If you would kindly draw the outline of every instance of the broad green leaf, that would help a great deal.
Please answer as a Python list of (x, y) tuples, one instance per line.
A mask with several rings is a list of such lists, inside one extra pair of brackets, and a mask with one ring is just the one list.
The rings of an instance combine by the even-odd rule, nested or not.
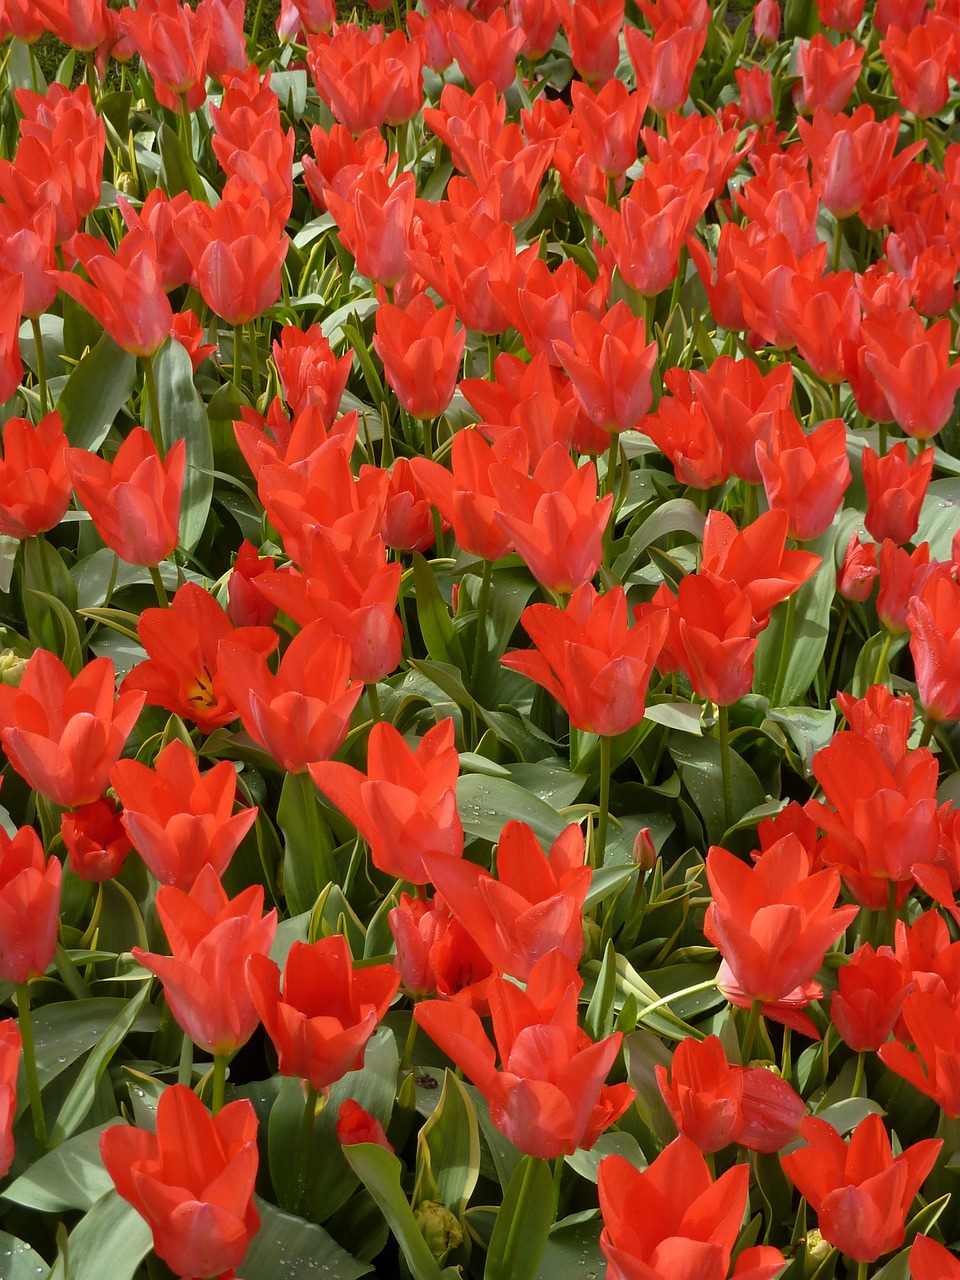
[(149, 1227), (132, 1206), (122, 1199), (113, 1189), (102, 1196), (69, 1235), (69, 1273), (60, 1255), (50, 1273), (50, 1280), (132, 1280), (142, 1260), (152, 1248), (152, 1235)]
[(564, 762), (559, 760), (540, 760), (535, 762), (521, 762), (507, 766), (509, 779), (535, 796), (561, 811), (574, 803), (583, 791), (586, 780), (582, 775), (572, 772)]
[(619, 580), (626, 581), (640, 556), (649, 546), (668, 534), (686, 532), (699, 539), (702, 535), (705, 517), (688, 498), (675, 498), (660, 504), (632, 535), (626, 549), (617, 559), (613, 567), (613, 572)]
[(582, 1177), (596, 1184), (599, 1164), (602, 1159), (611, 1154), (617, 1154), (628, 1160), (638, 1169), (646, 1168), (647, 1161), (640, 1146), (633, 1134), (623, 1131), (609, 1130), (598, 1137), (589, 1151), (579, 1149), (572, 1155), (565, 1157), (566, 1163)]
[(188, 155), (177, 132), (164, 122), (161, 125), (157, 135), (162, 163), (163, 181), (163, 188), (171, 198), (181, 192), (188, 192), (194, 200), (206, 201), (206, 192), (197, 172), (193, 158)]
[(910, 1280), (911, 1273), (909, 1265), (910, 1249), (906, 1248), (900, 1251), (879, 1270), (874, 1273), (873, 1280)]
[(48, 1267), (43, 1258), (32, 1249), (30, 1245), (18, 1238), (5, 1232), (0, 1232), (0, 1274), (4, 1280), (37, 1280), (48, 1275)]
[[(83, 1054), (95, 1046), (114, 1021), (127, 1008), (128, 1002), (122, 998), (98, 997), (83, 1001), (70, 1001), (40, 1006), (32, 1010), (33, 1025), (39, 1077), (42, 1089)], [(132, 1028), (137, 1031), (155, 1031), (159, 1022), (159, 1015), (154, 1007), (149, 1005), (141, 1010)], [(18, 1116), (27, 1108), (26, 1090), (22, 1090), (18, 1103)]]
[(457, 785), (457, 801), (461, 819), (467, 836), (480, 838), (494, 843), (498, 841), (504, 825), (511, 819), (526, 822), (540, 841), (547, 849), (568, 824), (554, 808), (512, 781), (473, 774), (459, 778)]
[(767, 713), (767, 719), (781, 726), (789, 736), (797, 750), (807, 775), (811, 774), (812, 760), (817, 751), (828, 745), (832, 737), (836, 721), (836, 714), (832, 707), (825, 710), (805, 706), (770, 708)]
[(417, 612), (424, 643), (429, 656), (434, 662), (452, 665), (465, 674), (468, 670), (461, 645), (448, 607), (441, 594), (434, 574), (425, 558), (417, 552), (413, 554), (413, 572)]
[(108, 335), (104, 334), (96, 346), (83, 357), (70, 375), (56, 406), (62, 415), (66, 434), (72, 446), (96, 451), (106, 437), (120, 409), (132, 396), (138, 362), (134, 356), (118, 347)]
[(50, 1135), (51, 1144), (56, 1144), (69, 1137), (90, 1111), (98, 1083), (116, 1051), (135, 1025), (149, 997), (151, 985), (148, 980), (139, 993), (130, 1000), (104, 1032), (90, 1054), (60, 1111)]
[(868, 1098), (848, 1097), (815, 1112), (818, 1119), (825, 1120), (842, 1135), (850, 1132), (855, 1128), (868, 1116), (872, 1114), (884, 1115), (884, 1109), (877, 1103)]
[(588, 1280), (592, 1276), (596, 1278), (604, 1276), (607, 1264), (599, 1245), (599, 1238), (603, 1223), (595, 1211), (588, 1220), (562, 1222), (557, 1224), (550, 1232), (540, 1265), (540, 1276), (552, 1280)]
[(284, 856), (282, 870), (284, 891), (291, 914), (310, 911), (326, 886), (338, 878), (333, 854), (334, 842), (321, 810), (319, 796), (307, 771), (297, 775), (287, 773), (283, 783), (277, 814), (277, 822), (284, 838)]
[[(678, 769), (682, 780), (705, 824), (708, 839), (711, 844), (722, 842), (726, 827), (721, 779), (720, 742), (712, 735), (699, 739), (672, 730), (668, 739), (668, 750)], [(733, 806), (732, 818), (735, 822), (741, 815), (765, 801), (763, 788), (755, 773), (736, 751), (730, 750), (730, 769)]]
[(57, 1214), (67, 1210), (88, 1210), (114, 1185), (102, 1162), (100, 1155), (100, 1135), (115, 1123), (121, 1123), (120, 1118), (72, 1137), (38, 1160), (3, 1193), (4, 1199), (41, 1212)]
[(702, 737), (702, 708), (699, 703), (677, 702), (665, 702), (647, 705), (644, 714), (644, 719), (683, 732)]
[(950, 560), (951, 541), (960, 525), (960, 479), (956, 475), (932, 481), (929, 486), (921, 508), (918, 529), (913, 540), (915, 546), (924, 541), (929, 542), (931, 560)]
[(836, 590), (836, 576), (833, 557), (833, 528), (808, 547), (823, 557), (820, 567), (811, 579), (802, 586), (795, 596), (793, 629), (790, 637), (786, 637), (786, 622), (789, 600), (777, 606), (768, 625), (760, 636), (756, 652), (753, 691), (769, 698), (774, 693), (782, 656), (786, 663), (778, 702), (780, 706), (791, 706), (804, 700), (823, 659), (829, 632), (830, 612)]
[(254, 1237), (239, 1270), (245, 1280), (276, 1280), (282, 1276), (286, 1280), (310, 1280), (315, 1276), (328, 1276), (333, 1280), (354, 1280), (372, 1271), (370, 1265), (359, 1261), (344, 1250), (322, 1227), (287, 1213), (255, 1196), (255, 1204), (261, 1218), (261, 1228)]
[(195, 387), (190, 356), (180, 342), (169, 337), (153, 359), (164, 449), (169, 450), (178, 438), (186, 443), (186, 465), (180, 517), (180, 544), (186, 551), (192, 551), (202, 536), (212, 498), (214, 461), (210, 430), (205, 407)]
[(509, 1184), (497, 1216), (487, 1255), (483, 1280), (535, 1280), (539, 1273), (539, 1268), (554, 1217), (552, 1180), (550, 1168), (546, 1161), (525, 1155), (519, 1164)]
[(607, 942), (595, 987), (587, 1008), (584, 1019), (584, 1029), (595, 1042), (612, 1033), (615, 1018), (614, 1003), (616, 988), (616, 952), (612, 940)]
[(343, 1150), (345, 1158), (377, 1203), (402, 1251), (414, 1280), (442, 1280), (442, 1273), (417, 1225), (413, 1212), (401, 1186), (402, 1164), (396, 1156), (376, 1144), (366, 1143), (349, 1146)]
[[(418, 1134), (418, 1177), (414, 1197), (415, 1204), (421, 1200), (436, 1198), (459, 1218), (476, 1185), (480, 1167), (480, 1148), (478, 1120), (472, 1103), (463, 1085), (450, 1069), (446, 1069), (440, 1101)], [(420, 1170), (421, 1152), (428, 1153), (428, 1169), (437, 1194), (431, 1196), (421, 1189)]]

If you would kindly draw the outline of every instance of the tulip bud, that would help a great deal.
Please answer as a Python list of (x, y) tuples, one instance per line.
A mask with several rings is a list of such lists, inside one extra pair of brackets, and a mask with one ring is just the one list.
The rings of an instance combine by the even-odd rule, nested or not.
[(14, 687), (19, 687), (23, 672), (27, 664), (27, 660), (23, 658), (11, 649), (5, 649), (0, 654), (0, 684), (8, 685)]
[(803, 1274), (804, 1280), (809, 1280), (824, 1262), (831, 1251), (832, 1247), (823, 1237), (818, 1229), (812, 1229), (806, 1235)]
[(632, 861), (645, 873), (654, 869), (657, 859), (657, 852), (650, 831), (649, 827), (644, 827), (638, 833), (635, 839), (632, 852)]
[(594, 959), (599, 960), (602, 954), (601, 939), (601, 929), (597, 922), (584, 915), (583, 924), (583, 953), (582, 957), (584, 961)]
[(463, 1235), (459, 1222), (452, 1212), (439, 1202), (424, 1200), (414, 1209), (414, 1218), (429, 1247), (433, 1257), (439, 1260), (451, 1249), (457, 1247), (462, 1243)]
[(775, 0), (759, 0), (754, 9), (753, 20), (755, 38), (767, 47), (773, 45), (779, 38), (781, 22), (781, 12), (779, 3)]
[(118, 192), (126, 196), (130, 196), (135, 197), (139, 196), (140, 186), (139, 182), (136, 176), (132, 173), (120, 172), (115, 179), (115, 186)]

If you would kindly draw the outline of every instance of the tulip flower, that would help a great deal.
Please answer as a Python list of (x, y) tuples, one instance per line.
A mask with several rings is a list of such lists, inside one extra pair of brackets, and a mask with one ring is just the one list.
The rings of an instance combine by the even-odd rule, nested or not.
[(88, 52), (96, 48), (106, 40), (108, 33), (108, 24), (106, 0), (33, 0), (34, 7), (48, 29), (62, 41), (79, 51)]
[(161, 980), (165, 998), (177, 1023), (197, 1046), (218, 1057), (228, 1056), (248, 1041), (260, 1021), (245, 980), (246, 963), (254, 954), (265, 958), (273, 942), (277, 921), (276, 909), (263, 916), (263, 886), (253, 885), (231, 900), (221, 886), (215, 867), (205, 864), (188, 891), (166, 883), (157, 891), (157, 910), (171, 948), (171, 956), (147, 952), (136, 946), (132, 950), (133, 958)]
[(809, 857), (797, 837), (788, 834), (764, 851), (752, 868), (721, 847), (711, 847), (706, 860), (707, 877), (713, 897), (705, 916), (704, 934), (723, 956), (717, 983), (732, 1004), (747, 1009), (759, 1001), (762, 1013), (813, 1038), (818, 1038), (811, 1020), (800, 1010), (823, 992), (814, 977), (826, 954), (860, 910), (856, 905), (833, 909), (840, 887), (839, 874), (831, 868), (808, 875)]
[(648, 94), (643, 88), (631, 94), (620, 79), (611, 79), (598, 93), (576, 80), (571, 84), (572, 122), (580, 131), (586, 156), (606, 177), (620, 178), (637, 159), (639, 130), (647, 104)]
[[(730, 1274), (731, 1254), (739, 1234), (747, 1198), (750, 1175), (747, 1164), (734, 1165), (714, 1182), (702, 1154), (691, 1140), (681, 1135), (642, 1171), (621, 1156), (611, 1155), (600, 1161), (598, 1183), (603, 1229), (599, 1243), (608, 1263), (607, 1280), (722, 1280)], [(783, 1255), (775, 1247), (751, 1247), (741, 1252), (731, 1275), (757, 1280), (775, 1280), (786, 1264)]]
[(218, 672), (218, 648), (221, 641), (228, 639), (248, 646), (265, 655), (271, 653), (278, 643), (277, 633), (265, 626), (234, 627), (225, 612), (209, 593), (195, 583), (188, 582), (178, 589), (169, 607), (143, 610), (138, 625), (138, 635), (148, 655), (147, 660), (136, 665), (124, 679), (123, 689), (142, 689), (149, 704), (160, 706), (193, 722), (206, 734), (238, 717), (237, 708), (221, 688)]
[(495, 878), (472, 862), (442, 854), (424, 854), (424, 861), (433, 884), (499, 974), (508, 974), (527, 982), (536, 962), (549, 951), (557, 951), (578, 965), (583, 951), (583, 905), (591, 880), (591, 870), (584, 865), (584, 836), (577, 825), (567, 827), (546, 855), (528, 825), (513, 820), (505, 825), (497, 846)]
[(117, 761), (144, 704), (143, 693), (125, 690), (115, 701), (113, 661), (105, 657), (91, 660), (75, 678), (54, 654), (38, 648), (27, 663), (18, 688), (0, 685), (0, 738), (9, 761), (30, 787), (66, 809), (98, 800), (107, 789), (110, 770)]
[(928, 718), (936, 722), (960, 719), (960, 587), (954, 578), (941, 571), (930, 576), (907, 604), (907, 624), (911, 633), (910, 648), (913, 658), (920, 701)]
[(907, 614), (909, 604), (921, 591), (925, 583), (939, 571), (938, 561), (931, 562), (929, 544), (923, 541), (910, 552), (886, 538), (879, 548), (878, 559), (880, 585), (876, 602), (877, 616), (885, 628), (894, 634), (905, 634), (909, 629)]
[(955, 1007), (955, 1001), (933, 991), (916, 991), (903, 1002), (902, 1016), (905, 1037), (913, 1048), (899, 1041), (889, 1041), (879, 1047), (878, 1055), (885, 1066), (904, 1078), (923, 1094), (934, 1099), (938, 1106), (951, 1118), (960, 1116), (960, 1017)]
[(47, 205), (21, 216), (8, 206), (0, 206), (0, 272), (5, 277), (23, 276), (23, 292), (22, 312), (25, 317), (36, 320), (53, 304), (57, 292), (55, 245), (56, 215)]
[(591, 421), (599, 428), (614, 433), (637, 427), (650, 408), (652, 397), (650, 382), (657, 356), (656, 342), (646, 344), (646, 333), (643, 321), (634, 317), (623, 302), (615, 304), (599, 322), (587, 311), (577, 311), (571, 319), (572, 343), (557, 342), (556, 350)]
[(336, 1127), (336, 1135), (342, 1147), (362, 1143), (374, 1143), (393, 1153), (394, 1149), (387, 1138), (382, 1123), (351, 1098), (347, 1098), (340, 1105)]
[(462, 857), (463, 831), (456, 805), (455, 783), (459, 772), (459, 757), (454, 740), (454, 722), (448, 718), (427, 731), (414, 751), (390, 723), (377, 722), (369, 734), (367, 775), (342, 762), (324, 761), (308, 765), (315, 784), (341, 809), (368, 842), (374, 865), (388, 874), (417, 885), (430, 880), (422, 858), (430, 850)]
[(490, 959), (464, 927), (451, 913), (443, 899), (438, 894), (430, 902), (401, 892), (399, 905), (388, 913), (389, 924), (396, 948), (395, 963), (399, 972), (401, 989), (415, 999), (431, 993), (467, 1004), (486, 1013), (486, 988), (493, 973)]
[(735, 583), (749, 599), (756, 634), (765, 627), (775, 605), (797, 591), (818, 569), (821, 559), (812, 553), (786, 549), (787, 513), (779, 509), (766, 512), (740, 532), (731, 518), (723, 511), (713, 510), (708, 514), (703, 533), (701, 570)]
[(111, 1126), (100, 1137), (101, 1158), (118, 1191), (146, 1221), (152, 1231), (154, 1252), (180, 1277), (216, 1276), (239, 1267), (261, 1222), (252, 1201), (258, 1164), (257, 1120), (253, 1105), (246, 1098), (229, 1104), (212, 1117), (190, 1088), (177, 1083), (162, 1090), (156, 1113), (156, 1133), (124, 1125)]
[(23, 377), (23, 369), (19, 346), (19, 331), (22, 318), (22, 308), (24, 297), (24, 279), (20, 273), (9, 278), (0, 298), (0, 394), (5, 401), (10, 399), (17, 389)]
[(574, 727), (610, 738), (637, 726), (643, 717), (648, 683), (666, 635), (666, 615), (652, 615), (633, 627), (628, 626), (626, 599), (620, 586), (600, 596), (588, 582), (573, 593), (565, 610), (541, 603), (526, 608), (520, 618), (536, 649), (513, 652), (502, 659), (503, 664), (542, 685), (566, 710)]
[(667, 638), (657, 665), (661, 671), (682, 670), (687, 677), (695, 694), (724, 708), (729, 706), (751, 690), (754, 673), (754, 660), (757, 643), (751, 600), (736, 582), (724, 579), (706, 570), (682, 578), (676, 599), (663, 583), (648, 606), (640, 606), (634, 613), (642, 618), (650, 607), (666, 610), (668, 622)]
[(515, 82), (517, 71), (517, 56), (525, 40), (523, 29), (511, 24), (505, 9), (498, 9), (485, 21), (481, 21), (466, 9), (450, 10), (447, 37), (450, 50), (468, 82), (476, 87), (490, 81), (501, 95)]
[(880, 41), (880, 49), (889, 66), (893, 83), (893, 91), (903, 108), (918, 118), (925, 120), (940, 113), (950, 97), (949, 76), (954, 55), (948, 42), (945, 47), (942, 40), (937, 38), (933, 30), (921, 24), (908, 31), (892, 26), (888, 28), (885, 38)]
[(916, 1235), (910, 1253), (910, 1274), (913, 1280), (960, 1280), (960, 1260), (942, 1245), (926, 1235)]
[(852, 732), (861, 738), (868, 740), (879, 753), (885, 765), (892, 771), (896, 771), (907, 755), (907, 744), (911, 733), (914, 713), (914, 701), (909, 695), (896, 697), (883, 685), (877, 684), (870, 687), (862, 698), (854, 698), (851, 694), (841, 691), (836, 696), (837, 706)]
[(148, 233), (153, 242), (155, 254), (164, 290), (168, 292), (186, 283), (190, 278), (190, 262), (175, 230), (178, 223), (193, 207), (189, 194), (182, 191), (169, 198), (160, 186), (150, 191), (142, 205), (136, 209), (122, 196), (118, 198), (118, 205), (126, 227), (131, 230), (138, 229)]
[(170, 332), (173, 313), (166, 294), (154, 240), (145, 230), (133, 229), (120, 240), (115, 253), (102, 241), (85, 234), (74, 236), (72, 243), (76, 256), (90, 277), (91, 283), (74, 274), (58, 271), (51, 273), (64, 291), (89, 312), (121, 348), (141, 357), (151, 357), (156, 353)]
[(280, 1074), (305, 1078), (316, 1092), (324, 1092), (345, 1074), (362, 1066), (366, 1045), (394, 997), (401, 978), (392, 964), (354, 968), (345, 938), (337, 933), (309, 945), (294, 941), (283, 972), (283, 994), (278, 966), (264, 955), (253, 956), (246, 967), (250, 996), (276, 1049)]
[(797, 68), (801, 78), (793, 93), (794, 106), (803, 114), (810, 114), (820, 106), (833, 113), (841, 112), (846, 105), (860, 75), (866, 47), (848, 39), (834, 47), (823, 34), (817, 33), (808, 41), (799, 41), (797, 47)]
[(805, 433), (788, 410), (774, 414), (769, 445), (763, 439), (756, 444), (756, 456), (770, 508), (784, 510), (788, 517), (788, 535), (800, 541), (809, 541), (823, 534), (833, 521), (852, 476), (846, 452), (847, 437), (843, 420), (838, 418), (823, 422), (813, 432)]
[[(492, 1122), (520, 1151), (546, 1160), (591, 1147), (600, 1134), (620, 1117), (633, 1100), (634, 1090), (625, 1084), (607, 1086), (603, 1084), (618, 1051), (622, 1035), (618, 1032), (594, 1044), (577, 1025), (577, 996), (582, 983), (571, 962), (556, 952), (550, 952), (534, 966), (525, 992), (507, 979), (493, 979), (487, 989), (496, 1047), (488, 1040), (477, 1012), (458, 1003), (430, 1001), (416, 1005), (414, 1018), (441, 1050), (457, 1064), (488, 1100)], [(502, 1066), (496, 1069), (498, 1052)]]
[(405, 308), (386, 303), (377, 308), (373, 345), (383, 364), (387, 379), (407, 413), (418, 419), (434, 419), (446, 410), (453, 396), (466, 339), (466, 330), (455, 331), (456, 314), (452, 307), (436, 307), (426, 294), (420, 294)]
[(340, 358), (335, 357), (328, 342), (321, 332), (320, 325), (316, 324), (305, 332), (294, 325), (284, 325), (272, 349), (285, 400), (295, 416), (308, 405), (318, 405), (323, 425), (329, 430), (337, 416), (352, 364), (354, 354), (349, 350)]
[(123, 11), (121, 27), (149, 72), (158, 101), (170, 110), (179, 111), (183, 100), (189, 113), (196, 112), (206, 99), (206, 66), (211, 34), (209, 21), (205, 21), (205, 13), (198, 14), (174, 0), (141, 0), (136, 9)]
[(40, 839), (32, 827), (22, 827), (12, 836), (0, 829), (0, 980), (20, 985), (44, 974), (53, 957), (57, 942), (61, 888), (61, 864), (55, 856), (46, 860)]
[(179, 523), (186, 456), (185, 442), (177, 439), (162, 462), (150, 434), (141, 427), (135, 427), (126, 438), (111, 463), (83, 449), (70, 448), (66, 455), (66, 465), (74, 486), (103, 541), (128, 563), (155, 567), (176, 548), (179, 540)]
[(831, 996), (831, 1019), (844, 1043), (856, 1052), (876, 1052), (890, 1037), (899, 1018), (904, 1001), (913, 992), (915, 984), (910, 979), (909, 972), (888, 946), (876, 950), (868, 944), (860, 947), (838, 971), (838, 988)]
[(867, 498), (867, 511), (864, 522), (868, 533), (880, 544), (887, 538), (900, 545), (907, 543), (917, 531), (921, 506), (929, 485), (933, 467), (933, 450), (921, 450), (910, 463), (905, 442), (897, 441), (887, 454), (881, 457), (867, 445), (862, 456), (863, 477)]
[(290, 774), (302, 772), (310, 763), (331, 758), (349, 731), (351, 714), (364, 688), (360, 682), (350, 683), (351, 653), (347, 642), (333, 633), (327, 623), (319, 620), (309, 624), (295, 636), (280, 661), (276, 677), (269, 670), (265, 656), (244, 645), (225, 640), (218, 651), (221, 688), (238, 709), (246, 731)]
[(115, 805), (104, 797), (62, 815), (61, 834), (68, 853), (71, 869), (83, 880), (99, 882), (114, 878), (122, 868), (132, 844)]
[[(925, 328), (917, 312), (911, 309), (896, 316), (893, 324), (867, 319), (863, 322), (862, 330), (865, 346), (864, 360), (889, 403), (894, 418), (905, 434), (924, 442), (939, 432), (951, 416), (960, 382), (960, 361), (950, 362), (950, 321), (945, 318)], [(916, 386), (925, 386), (926, 393), (922, 400), (915, 395)]]
[(619, 35), (624, 23), (624, 0), (564, 0), (556, 6), (570, 49), (571, 60), (577, 73), (591, 86), (601, 85), (615, 75), (619, 59)]
[(122, 824), (149, 869), (160, 882), (189, 890), (204, 865), (209, 864), (221, 876), (238, 846), (256, 819), (256, 806), (233, 814), (237, 774), (230, 760), (222, 760), (201, 776), (194, 752), (177, 737), (159, 752), (153, 769), (135, 760), (120, 760), (111, 771), (110, 780), (124, 809)]
[(71, 488), (65, 461), (67, 442), (60, 413), (55, 410), (42, 418), (35, 427), (24, 418), (9, 418), (2, 429), (3, 456), (0, 462), (0, 534), (21, 539), (55, 528), (62, 518), (69, 504)]
[(5, 1177), (13, 1162), (15, 1152), (13, 1128), (17, 1105), (17, 1080), (22, 1051), (21, 1033), (15, 1019), (7, 1018), (0, 1022), (0, 1177)]
[(703, 1154), (713, 1152), (735, 1142), (749, 1150), (771, 1153), (777, 1151), (798, 1136), (801, 1121), (806, 1112), (803, 1101), (785, 1080), (765, 1068), (746, 1068), (729, 1063), (720, 1040), (712, 1034), (699, 1042), (692, 1036), (682, 1040), (674, 1052), (669, 1075), (662, 1065), (655, 1066), (657, 1084), (677, 1129), (692, 1140)]
[(780, 1157), (785, 1172), (817, 1214), (820, 1232), (828, 1242), (857, 1263), (874, 1262), (882, 1255), (903, 1245), (907, 1215), (943, 1144), (940, 1139), (927, 1139), (913, 1144), (894, 1159), (889, 1138), (879, 1115), (871, 1113), (856, 1126), (848, 1146), (832, 1124), (815, 1117), (806, 1117), (800, 1130), (808, 1145)]

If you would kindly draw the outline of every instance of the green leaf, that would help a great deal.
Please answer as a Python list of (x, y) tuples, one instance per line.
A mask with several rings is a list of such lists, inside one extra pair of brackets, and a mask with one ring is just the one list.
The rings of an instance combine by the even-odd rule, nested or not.
[(484, 1280), (536, 1280), (554, 1216), (552, 1177), (547, 1161), (525, 1155), (519, 1164), (508, 1186), (494, 1226), (484, 1271)]
[(157, 136), (162, 164), (163, 188), (171, 198), (181, 192), (188, 192), (193, 199), (206, 202), (207, 197), (192, 157), (188, 155), (177, 132), (164, 122), (160, 126)]
[(287, 1213), (255, 1196), (255, 1204), (261, 1218), (261, 1228), (254, 1238), (240, 1267), (244, 1280), (276, 1280), (280, 1275), (289, 1280), (307, 1280), (315, 1275), (345, 1280), (354, 1280), (372, 1271), (370, 1265), (359, 1261), (344, 1250), (322, 1227)]
[(100, 1136), (108, 1127), (121, 1122), (118, 1118), (71, 1138), (38, 1160), (3, 1193), (3, 1199), (41, 1212), (57, 1214), (67, 1210), (88, 1210), (114, 1185), (102, 1162), (100, 1155)]
[[(709, 842), (713, 844), (721, 843), (726, 830), (721, 779), (720, 745), (713, 735), (699, 739), (672, 730), (668, 738), (668, 750), (677, 767), (683, 782), (704, 822)], [(764, 801), (763, 787), (754, 772), (735, 750), (730, 751), (730, 769), (734, 820)]]
[(56, 406), (62, 415), (66, 434), (72, 446), (96, 451), (106, 437), (119, 411), (133, 393), (137, 364), (136, 358), (116, 345), (105, 333), (96, 346), (82, 358), (69, 377)]
[(434, 574), (424, 557), (418, 553), (413, 553), (413, 570), (416, 604), (419, 623), (429, 657), (436, 662), (452, 665), (465, 674), (468, 670), (458, 636), (447, 605), (441, 594)]
[(131, 1206), (112, 1189), (104, 1195), (80, 1221), (69, 1235), (69, 1274), (62, 1253), (51, 1270), (49, 1280), (126, 1280), (132, 1280), (142, 1260), (152, 1248), (152, 1236), (149, 1226)]
[(568, 824), (554, 808), (512, 781), (472, 774), (459, 778), (457, 785), (457, 804), (466, 835), (483, 839), (494, 843), (498, 841), (504, 825), (511, 819), (526, 822), (543, 845), (548, 849)]
[(396, 1156), (376, 1144), (365, 1143), (350, 1146), (344, 1149), (345, 1158), (377, 1203), (402, 1251), (405, 1259), (415, 1280), (442, 1280), (442, 1273), (418, 1227), (411, 1208), (401, 1187), (402, 1164)]
[(599, 1162), (608, 1155), (617, 1154), (626, 1159), (638, 1169), (646, 1168), (647, 1161), (637, 1140), (631, 1133), (615, 1130), (608, 1130), (597, 1138), (589, 1151), (580, 1148), (570, 1156), (565, 1157), (566, 1163), (582, 1177), (596, 1184), (598, 1177)]
[(48, 1269), (46, 1262), (25, 1242), (5, 1232), (0, 1232), (0, 1257), (3, 1261), (0, 1265), (0, 1272), (5, 1280), (36, 1280), (47, 1275)]
[(855, 1128), (868, 1116), (872, 1114), (884, 1115), (884, 1109), (877, 1103), (868, 1098), (848, 1097), (815, 1112), (818, 1119), (825, 1120), (842, 1135), (850, 1132)]
[(616, 990), (616, 952), (612, 940), (607, 942), (595, 987), (585, 1014), (584, 1027), (588, 1035), (596, 1042), (612, 1033), (615, 1018), (614, 1001)]
[(913, 540), (915, 546), (924, 541), (929, 543), (931, 560), (949, 560), (952, 540), (960, 524), (960, 478), (952, 476), (933, 481), (929, 486), (921, 508), (918, 529)]
[(88, 1114), (99, 1082), (116, 1051), (135, 1025), (149, 997), (151, 986), (149, 980), (120, 1012), (98, 1040), (59, 1112), (58, 1118), (50, 1134), (51, 1143), (55, 1145), (69, 1137)]
[(632, 535), (626, 549), (617, 559), (612, 569), (618, 580), (625, 581), (633, 569), (642, 553), (652, 544), (669, 534), (683, 531), (700, 539), (706, 519), (693, 502), (685, 498), (676, 498), (660, 504)]
[[(444, 1084), (439, 1103), (420, 1131), (418, 1138), (417, 1183), (413, 1198), (415, 1205), (423, 1199), (436, 1199), (457, 1216), (461, 1215), (477, 1182), (480, 1166), (480, 1145), (477, 1115), (463, 1085), (449, 1068), (445, 1070)], [(426, 1156), (425, 1164), (435, 1189), (434, 1194), (429, 1194), (421, 1186), (421, 1152)]]
[[(822, 662), (829, 634), (830, 610), (836, 593), (836, 574), (833, 557), (833, 528), (810, 544), (808, 548), (823, 557), (820, 568), (796, 593), (793, 633), (789, 641), (789, 656), (779, 701), (781, 706), (791, 706), (804, 700)], [(770, 622), (760, 636), (756, 652), (753, 691), (769, 698), (773, 694), (785, 641), (785, 624), (788, 602), (782, 602), (774, 611)]]
[(643, 719), (686, 733), (702, 737), (702, 708), (699, 703), (679, 702), (667, 702), (647, 705)]
[(283, 884), (290, 914), (310, 911), (326, 886), (338, 878), (333, 854), (334, 842), (329, 828), (322, 815), (319, 796), (308, 772), (287, 774), (284, 779), (277, 814), (277, 823), (284, 837)]
[(169, 337), (154, 358), (154, 371), (156, 380), (162, 438), (165, 449), (169, 450), (176, 440), (183, 439), (186, 445), (186, 467), (180, 517), (180, 544), (187, 552), (194, 549), (203, 533), (212, 497), (214, 460), (210, 429), (204, 405), (195, 387), (190, 356), (180, 342)]
[(770, 708), (767, 713), (767, 719), (782, 726), (793, 742), (800, 756), (807, 775), (811, 772), (813, 755), (831, 742), (837, 715), (832, 707), (825, 710), (805, 706)]
[(588, 1280), (589, 1276), (599, 1277), (604, 1275), (607, 1263), (600, 1249), (599, 1240), (602, 1223), (595, 1211), (588, 1220), (572, 1221), (558, 1223), (550, 1233), (541, 1261), (540, 1275), (551, 1280)]

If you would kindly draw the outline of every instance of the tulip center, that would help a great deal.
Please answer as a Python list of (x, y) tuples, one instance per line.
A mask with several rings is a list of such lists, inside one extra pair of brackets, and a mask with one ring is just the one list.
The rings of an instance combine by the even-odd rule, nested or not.
[(213, 689), (213, 680), (208, 668), (204, 667), (201, 673), (196, 674), (192, 683), (187, 686), (187, 699), (190, 703), (202, 708), (211, 709), (217, 706), (217, 698)]

